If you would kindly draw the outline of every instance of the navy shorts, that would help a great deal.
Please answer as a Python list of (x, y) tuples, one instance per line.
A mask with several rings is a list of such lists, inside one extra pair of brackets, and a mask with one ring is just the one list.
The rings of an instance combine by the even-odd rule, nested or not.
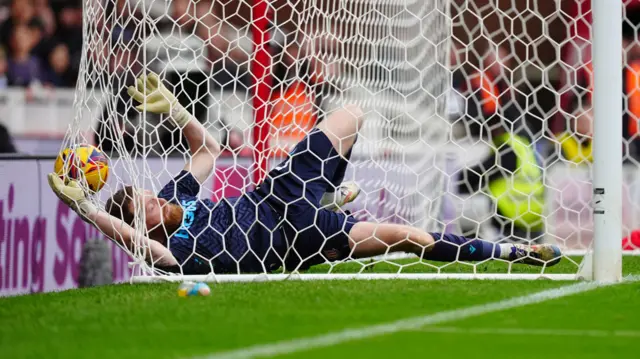
[(288, 243), (288, 251), (285, 261), (285, 267), (289, 270), (297, 269), (302, 270), (328, 260), (333, 261), (347, 258), (350, 253), (348, 234), (357, 220), (349, 214), (320, 209), (320, 201), (327, 189), (341, 159), (328, 137), (322, 131), (315, 129), (307, 137), (297, 144), (287, 159), (271, 170), (255, 191), (279, 215), (282, 231)]

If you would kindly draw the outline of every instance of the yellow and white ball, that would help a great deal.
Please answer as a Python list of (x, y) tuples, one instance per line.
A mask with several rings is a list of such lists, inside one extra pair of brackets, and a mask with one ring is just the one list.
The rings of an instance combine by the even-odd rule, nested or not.
[(54, 166), (54, 172), (60, 176), (66, 183), (70, 180), (76, 180), (81, 183), (85, 183), (91, 191), (96, 192), (102, 188), (108, 179), (109, 171), (109, 165), (107, 157), (100, 150), (94, 146), (86, 144), (80, 144), (65, 149), (61, 151), (56, 160)]

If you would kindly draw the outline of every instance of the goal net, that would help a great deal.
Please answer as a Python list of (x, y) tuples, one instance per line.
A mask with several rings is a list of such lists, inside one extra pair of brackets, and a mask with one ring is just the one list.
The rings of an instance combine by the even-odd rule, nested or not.
[[(480, 2), (456, 0), (197, 0), (86, 0), (84, 7), (84, 52), (76, 100), (77, 113), (64, 144), (94, 143), (110, 156), (110, 179), (94, 200), (100, 205), (125, 185), (157, 192), (180, 171), (191, 154), (179, 130), (163, 117), (136, 110), (126, 90), (141, 73), (157, 72), (164, 83), (223, 146), (213, 174), (202, 186), (199, 197), (219, 203), (252, 190), (311, 128), (344, 104), (357, 104), (364, 110), (364, 120), (344, 181), (355, 181), (362, 190), (357, 199), (343, 208), (359, 219), (382, 223), (401, 223), (433, 232), (447, 232), (499, 242), (514, 242), (530, 245), (552, 242), (565, 250), (582, 250), (564, 258), (557, 268), (520, 266), (505, 260), (445, 263), (425, 261), (415, 256), (385, 255), (373, 258), (332, 261), (328, 260), (296, 278), (455, 277), (533, 278), (563, 274), (560, 278), (575, 278), (584, 254), (591, 244), (590, 165), (586, 149), (591, 135), (576, 126), (577, 113), (554, 108), (553, 97), (576, 91), (581, 84), (555, 84), (548, 76), (553, 71), (571, 77), (589, 63), (584, 58), (571, 63), (548, 57), (557, 54), (561, 41), (543, 29), (566, 19), (556, 1), (530, 8), (523, 2)], [(128, 250), (141, 275), (137, 280), (182, 278), (144, 261), (140, 244)], [(139, 236), (145, 236), (145, 208), (135, 207), (134, 227)], [(249, 280), (243, 273), (214, 273), (205, 276), (215, 280)], [(292, 274), (278, 268), (274, 277), (287, 278)], [(550, 124), (560, 115), (560, 131)], [(571, 142), (579, 152), (567, 152)], [(582, 52), (583, 45), (572, 42)]]

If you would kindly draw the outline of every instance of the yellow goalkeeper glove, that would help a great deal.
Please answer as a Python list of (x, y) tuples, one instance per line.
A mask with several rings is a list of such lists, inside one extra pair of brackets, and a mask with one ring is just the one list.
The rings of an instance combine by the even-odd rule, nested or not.
[(162, 84), (157, 74), (151, 72), (147, 75), (143, 74), (136, 80), (136, 86), (130, 86), (127, 93), (135, 100), (141, 104), (135, 107), (141, 111), (147, 111), (159, 114), (170, 114), (177, 126), (181, 128), (185, 126), (193, 117), (179, 102), (173, 93)]
[(60, 199), (71, 208), (85, 221), (90, 221), (89, 216), (91, 214), (97, 212), (97, 207), (87, 199), (84, 191), (77, 182), (72, 180), (66, 185), (58, 175), (54, 173), (50, 173), (48, 176), (48, 181), (50, 186), (54, 192)]

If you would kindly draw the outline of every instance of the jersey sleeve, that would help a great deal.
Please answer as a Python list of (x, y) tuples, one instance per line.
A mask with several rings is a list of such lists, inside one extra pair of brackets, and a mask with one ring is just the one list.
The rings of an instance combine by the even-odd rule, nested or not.
[(163, 198), (169, 201), (178, 197), (178, 195), (184, 195), (194, 197), (198, 196), (200, 189), (200, 184), (193, 176), (190, 172), (183, 170), (173, 179), (167, 183), (159, 193), (157, 197)]

